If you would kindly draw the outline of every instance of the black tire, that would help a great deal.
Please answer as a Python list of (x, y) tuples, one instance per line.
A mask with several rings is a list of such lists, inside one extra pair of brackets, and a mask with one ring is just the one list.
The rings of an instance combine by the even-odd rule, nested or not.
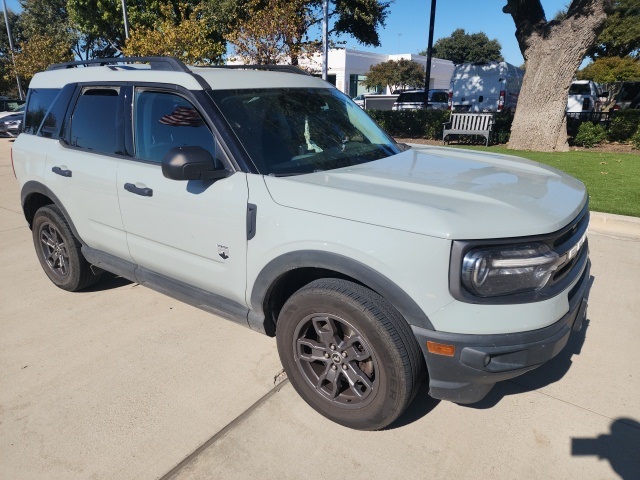
[(360, 285), (342, 279), (319, 279), (305, 286), (290, 297), (281, 310), (277, 324), (277, 342), (280, 358), (290, 381), (300, 396), (313, 408), (325, 417), (342, 425), (359, 430), (375, 430), (385, 428), (401, 415), (417, 393), (424, 371), (424, 361), (415, 337), (406, 321), (383, 297)]
[(73, 234), (69, 225), (59, 208), (54, 205), (48, 205), (37, 209), (32, 225), (32, 236), (37, 256), (43, 269), (51, 281), (60, 288), (69, 291), (79, 291), (92, 285), (99, 280), (101, 274), (95, 275), (91, 270), (90, 265), (85, 259), (81, 252), (81, 245)]

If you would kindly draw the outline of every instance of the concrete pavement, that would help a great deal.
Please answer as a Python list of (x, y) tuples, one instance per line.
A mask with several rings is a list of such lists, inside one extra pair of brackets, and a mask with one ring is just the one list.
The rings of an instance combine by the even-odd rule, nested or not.
[(274, 389), (274, 377), (282, 370), (273, 340), (141, 287), (113, 277), (86, 292), (72, 294), (53, 287), (41, 270), (34, 253), (30, 232), (21, 214), (17, 188), (8, 157), (10, 142), (0, 139), (0, 479), (293, 478), (308, 477), (405, 478), (640, 478), (640, 350), (637, 346), (640, 335), (640, 222), (593, 214), (590, 241), (594, 281), (586, 326), (574, 335), (562, 354), (538, 370), (498, 385), (480, 405), (464, 406), (430, 400), (425, 388), (405, 415), (390, 429), (380, 432), (356, 432), (329, 422), (304, 404), (286, 380)]

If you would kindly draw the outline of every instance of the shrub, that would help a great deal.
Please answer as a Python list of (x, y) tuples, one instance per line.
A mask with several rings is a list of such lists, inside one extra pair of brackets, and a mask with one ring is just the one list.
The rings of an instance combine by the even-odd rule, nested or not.
[[(449, 121), (450, 115), (448, 110), (403, 110), (397, 111), (367, 110), (368, 114), (392, 137), (421, 138), (437, 140), (442, 140), (443, 124)], [(510, 129), (514, 116), (507, 112), (496, 114), (492, 140), (501, 143), (505, 143), (509, 140)]]
[(605, 140), (607, 134), (604, 128), (599, 124), (594, 124), (588, 121), (580, 124), (579, 128), (574, 140), (574, 144), (588, 148), (591, 148), (595, 145), (600, 143)]
[(394, 111), (368, 110), (367, 113), (390, 135), (395, 137), (418, 138), (422, 138), (439, 140), (442, 139), (443, 123), (447, 122), (449, 118), (449, 112), (445, 110), (417, 110), (413, 111), (407, 110)]
[(634, 149), (636, 149), (640, 150), (640, 126), (638, 129), (631, 139), (632, 144)]
[(622, 142), (630, 140), (634, 135), (640, 126), (640, 110), (627, 110), (617, 111), (612, 117), (608, 133), (608, 139), (611, 141), (617, 141)]

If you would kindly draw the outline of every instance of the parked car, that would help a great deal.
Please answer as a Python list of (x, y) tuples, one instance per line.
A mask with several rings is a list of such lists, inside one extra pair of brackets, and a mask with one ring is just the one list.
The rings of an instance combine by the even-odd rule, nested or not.
[[(400, 93), (392, 108), (394, 110), (413, 110), (424, 109), (424, 90), (411, 90)], [(433, 89), (429, 91), (429, 100), (428, 109), (446, 110), (448, 105), (448, 91), (443, 89)]]
[(0, 119), (0, 133), (12, 137), (16, 137), (20, 132), (24, 116), (24, 114), (22, 113), (15, 114), (9, 115)]
[[(559, 353), (585, 317), (590, 265), (586, 232), (589, 221), (588, 196), (583, 183), (556, 169), (512, 156), (435, 147), (408, 149), (392, 140), (351, 99), (327, 83), (291, 66), (189, 67), (174, 58), (105, 59), (56, 65), (34, 76), (29, 87), (24, 129), (13, 144), (12, 159), (25, 219), (31, 229), (36, 254), (45, 274), (58, 288), (78, 292), (97, 282), (106, 270), (275, 338), (280, 358), (293, 387), (316, 411), (336, 422), (356, 429), (380, 429), (390, 424), (406, 409), (427, 377), (431, 397), (462, 403), (478, 402), (499, 382), (536, 368)], [(68, 302), (79, 301), (83, 296), (69, 295)]]
[(506, 62), (488, 62), (486, 63), (464, 63), (456, 66), (452, 77), (449, 92), (449, 109), (456, 112), (491, 112), (514, 111), (517, 104), (524, 74), (523, 70)]
[(593, 81), (587, 80), (576, 80), (572, 82), (569, 90), (567, 103), (566, 112), (572, 114), (585, 114), (589, 113), (600, 112), (608, 94), (607, 92), (600, 92), (598, 87)]
[(364, 109), (365, 105), (365, 96), (377, 95), (381, 95), (381, 93), (379, 92), (366, 92), (368, 93), (361, 94), (353, 98), (353, 101), (359, 106)]
[(620, 89), (614, 99), (614, 103), (612, 107), (614, 111), (622, 109), (640, 109), (640, 82), (622, 82)]
[[(14, 107), (10, 109), (5, 111), (0, 111), (0, 119), (10, 115), (18, 114), (24, 112), (25, 105), (23, 100), (22, 103), (17, 104), (5, 103), (6, 106), (12, 107)], [(0, 100), (1, 103), (3, 101), (1, 100)]]

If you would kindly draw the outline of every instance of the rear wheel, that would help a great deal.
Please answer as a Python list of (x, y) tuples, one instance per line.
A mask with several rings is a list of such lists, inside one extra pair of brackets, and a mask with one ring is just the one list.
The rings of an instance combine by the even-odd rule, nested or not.
[(389, 425), (405, 410), (417, 391), (423, 372), (423, 361), (418, 345), (407, 323), (380, 295), (355, 283), (337, 279), (322, 279), (313, 282), (296, 292), (284, 305), (277, 322), (277, 340), (280, 357), (292, 385), (307, 403), (324, 416), (347, 427), (364, 430), (380, 429)]
[(99, 279), (100, 275), (96, 275), (91, 271), (90, 264), (86, 261), (81, 252), (81, 245), (74, 236), (63, 214), (54, 204), (39, 208), (35, 215), (32, 226), (32, 233), (35, 249), (42, 268), (53, 283), (64, 290), (73, 291), (81, 290), (93, 284)]

